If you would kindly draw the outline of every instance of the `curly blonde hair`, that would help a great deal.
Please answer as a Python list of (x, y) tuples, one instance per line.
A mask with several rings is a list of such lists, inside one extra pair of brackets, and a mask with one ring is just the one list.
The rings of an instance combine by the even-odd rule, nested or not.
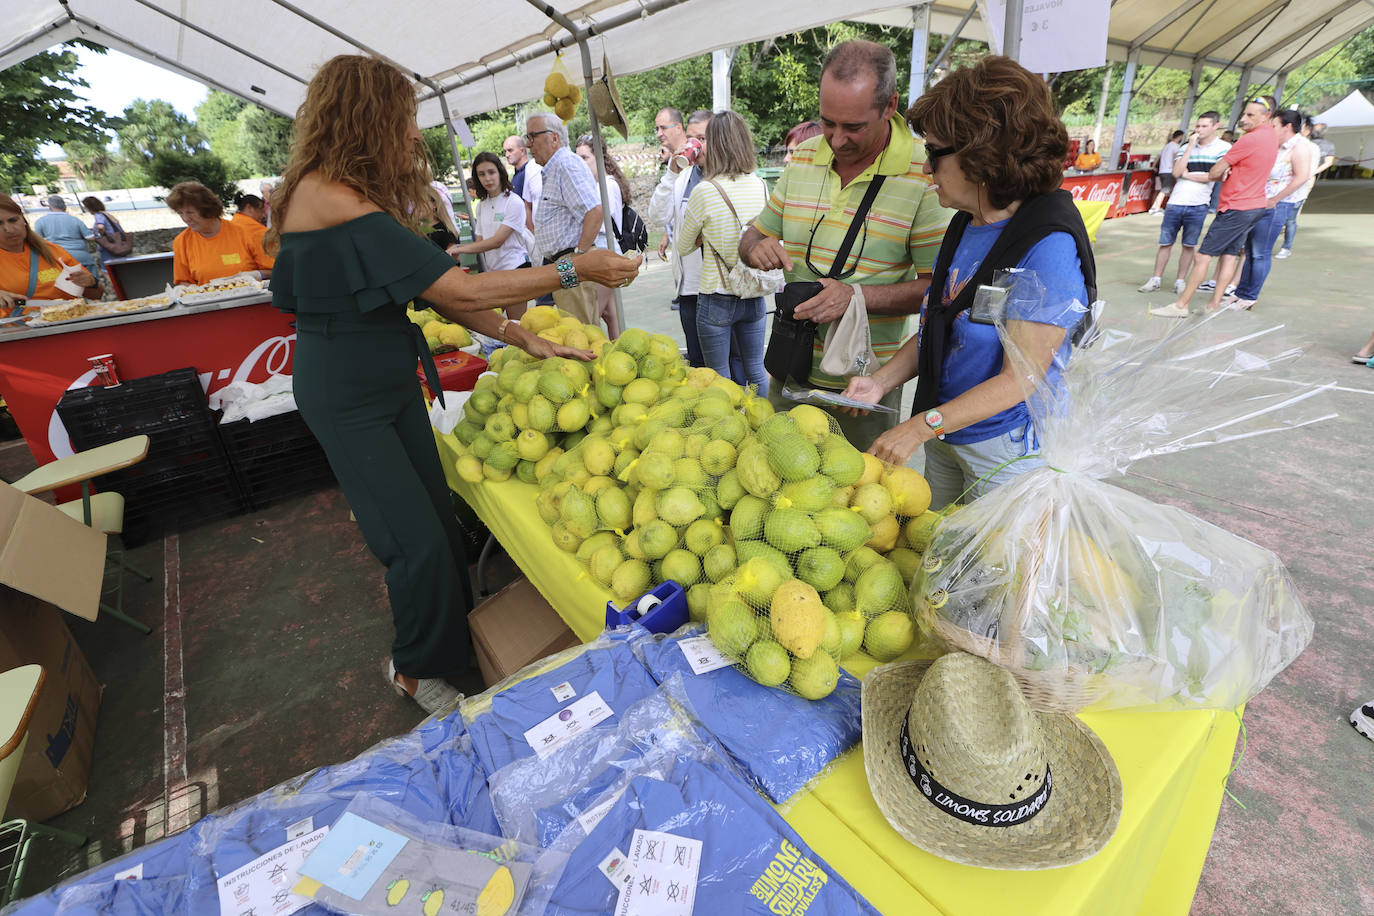
[(384, 61), (364, 55), (337, 55), (322, 65), (307, 87), (305, 100), (297, 111), (289, 160), (281, 182), (271, 195), (272, 228), (265, 239), (270, 251), (276, 248), (295, 187), (306, 174), (317, 171), (325, 178), (349, 186), (414, 232), (421, 233), (420, 216), (429, 210), (427, 187), (432, 173), (425, 146), (406, 137), (415, 116), (417, 103), (414, 88), (404, 73)]

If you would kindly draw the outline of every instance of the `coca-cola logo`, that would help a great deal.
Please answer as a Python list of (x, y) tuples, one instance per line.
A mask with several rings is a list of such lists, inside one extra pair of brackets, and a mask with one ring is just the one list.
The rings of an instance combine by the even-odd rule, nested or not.
[[(272, 376), (288, 374), (292, 366), (293, 348), (297, 336), (293, 334), (266, 337), (247, 354), (236, 368), (226, 368), (200, 373), (201, 384), (208, 394), (238, 382), (260, 384)], [(56, 458), (71, 456), (74, 451), (67, 431), (56, 411), (54, 406), (48, 426), (48, 444)], [(68, 390), (88, 387), (95, 381), (96, 373), (92, 367), (79, 376), (67, 386)]]
[(1119, 184), (1112, 182), (1097, 182), (1089, 185), (1077, 184), (1068, 188), (1075, 200), (1090, 202), (1104, 202), (1115, 203), (1119, 195)]
[(1130, 183), (1127, 190), (1127, 200), (1132, 201), (1141, 201), (1148, 200), (1151, 196), (1153, 189), (1153, 175), (1148, 175), (1143, 177), (1133, 178)]

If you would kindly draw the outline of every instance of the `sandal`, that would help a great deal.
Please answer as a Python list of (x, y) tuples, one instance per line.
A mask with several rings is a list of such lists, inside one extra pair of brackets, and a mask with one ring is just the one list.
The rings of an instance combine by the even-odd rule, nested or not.
[(1367, 365), (1371, 359), (1374, 359), (1374, 355), (1368, 356), (1362, 356), (1357, 354), (1351, 357), (1351, 362), (1355, 364)]

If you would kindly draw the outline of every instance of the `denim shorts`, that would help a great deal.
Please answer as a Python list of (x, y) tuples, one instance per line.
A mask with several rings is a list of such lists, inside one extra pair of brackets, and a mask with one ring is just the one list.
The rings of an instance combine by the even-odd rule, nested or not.
[(1252, 229), (1268, 211), (1262, 207), (1251, 210), (1228, 210), (1217, 213), (1199, 250), (1200, 254), (1208, 256), (1240, 254)]
[(1159, 246), (1171, 246), (1182, 229), (1182, 244), (1186, 247), (1192, 248), (1197, 246), (1207, 215), (1207, 208), (1206, 204), (1192, 205), (1169, 205), (1165, 208), (1162, 220), (1159, 242)]

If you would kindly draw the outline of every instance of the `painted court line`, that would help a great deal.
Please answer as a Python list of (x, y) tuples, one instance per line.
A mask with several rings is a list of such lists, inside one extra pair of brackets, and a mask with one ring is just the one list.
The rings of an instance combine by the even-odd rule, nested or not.
[(164, 638), (164, 797), (170, 800), (173, 792), (184, 786), (187, 780), (187, 742), (182, 634), (182, 612), (180, 591), (179, 535), (170, 534), (164, 540), (165, 600), (163, 631)]

